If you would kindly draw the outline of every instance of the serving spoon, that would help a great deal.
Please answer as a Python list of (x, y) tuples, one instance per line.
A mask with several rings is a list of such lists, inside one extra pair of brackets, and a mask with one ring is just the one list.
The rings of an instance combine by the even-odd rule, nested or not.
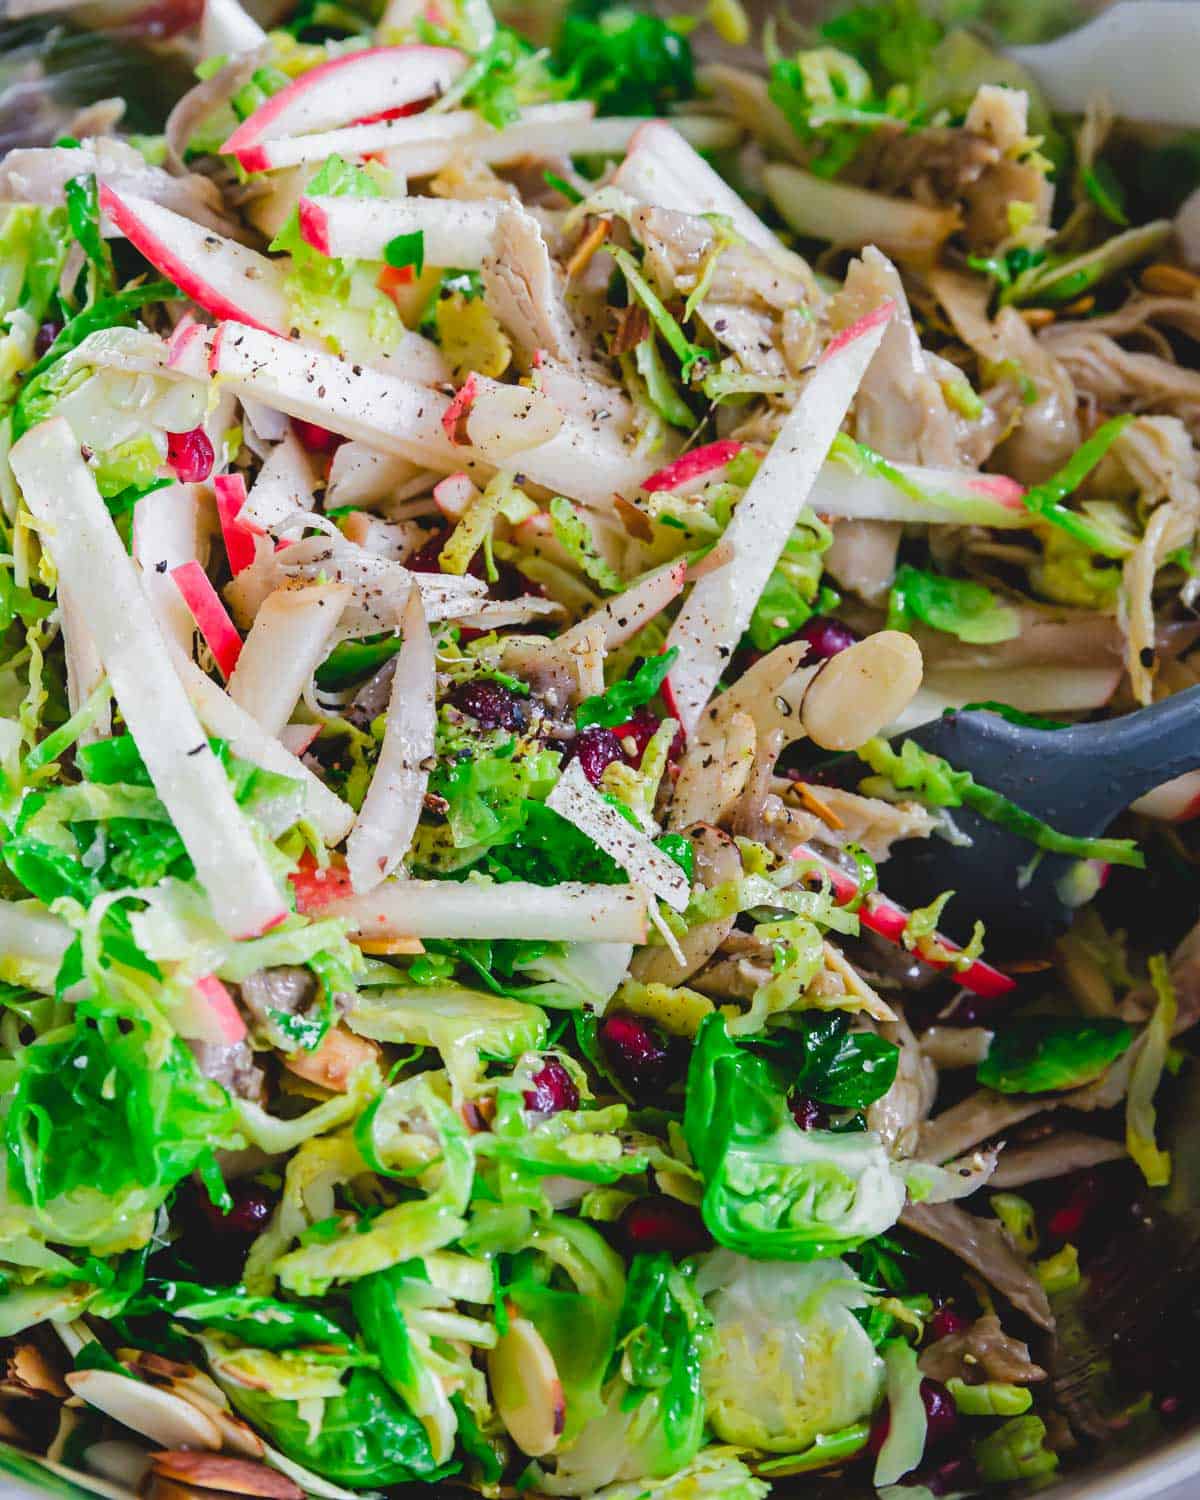
[(1200, 125), (1200, 96), (1195, 75), (1200, 64), (1200, 5), (1194, 0), (1121, 0), (1083, 26), (1054, 41), (1037, 45), (1005, 47), (1006, 53), (1032, 73), (1053, 111), (1081, 114), (1096, 93), (1103, 90), (1116, 116), (1149, 124), (1186, 127)]
[[(1118, 718), (1048, 730), (1019, 725), (990, 710), (952, 711), (895, 740), (911, 739), (1060, 832), (1086, 838), (1101, 837), (1118, 814), (1151, 789), (1200, 766), (1200, 685)], [(956, 893), (940, 923), (953, 937), (965, 941), (976, 918), (984, 922), (989, 957), (1027, 956), (1043, 951), (1066, 928), (1076, 907), (1094, 891), (1096, 875), (1069, 856), (1040, 852), (1030, 841), (964, 806), (950, 810), (955, 825), (971, 842), (958, 845), (940, 837), (896, 843), (884, 869), (883, 883), (890, 896), (911, 909), (924, 906), (948, 889)]]

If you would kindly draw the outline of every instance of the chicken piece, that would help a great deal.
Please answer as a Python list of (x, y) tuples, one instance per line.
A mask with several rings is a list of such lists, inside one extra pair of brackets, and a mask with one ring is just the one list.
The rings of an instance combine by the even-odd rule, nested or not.
[(1031, 1359), (1028, 1344), (1004, 1334), (998, 1316), (988, 1313), (962, 1333), (951, 1334), (926, 1348), (919, 1357), (919, 1365), (923, 1374), (943, 1384), (956, 1377), (970, 1384), (983, 1380), (1015, 1385), (1031, 1385), (1047, 1379), (1047, 1372)]
[(937, 1094), (937, 1069), (923, 1053), (904, 1016), (898, 1016), (894, 1022), (878, 1026), (879, 1035), (899, 1047), (899, 1060), (895, 1079), (887, 1092), (867, 1108), (868, 1128), (878, 1133), (890, 1152), (898, 1157), (911, 1157), (916, 1154), (922, 1124), (928, 1117)]
[(1053, 1330), (1055, 1323), (1046, 1292), (1027, 1260), (1013, 1246), (998, 1220), (980, 1218), (968, 1213), (956, 1204), (909, 1203), (900, 1217), (902, 1226), (940, 1245), (959, 1258), (1041, 1328)]

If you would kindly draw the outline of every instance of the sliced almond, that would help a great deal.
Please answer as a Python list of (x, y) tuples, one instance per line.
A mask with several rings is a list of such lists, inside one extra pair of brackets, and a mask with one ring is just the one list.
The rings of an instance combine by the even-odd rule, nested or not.
[(8, 1359), (2, 1388), (9, 1394), (29, 1396), (45, 1394), (52, 1395), (60, 1399), (65, 1398), (68, 1393), (58, 1373), (35, 1343), (27, 1343), (16, 1348)]
[(922, 682), (922, 660), (919, 648), (911, 637), (897, 630), (884, 630), (862, 640), (827, 660), (807, 687), (800, 710), (804, 729), (818, 747), (846, 752), (857, 748), (894, 720), (909, 703)]
[(139, 1444), (122, 1440), (111, 1440), (94, 1443), (84, 1450), (83, 1457), (89, 1470), (120, 1485), (124, 1485), (131, 1491), (136, 1491), (144, 1479), (150, 1464), (150, 1452)]
[(261, 1459), (265, 1452), (265, 1445), (257, 1433), (246, 1423), (226, 1408), (209, 1401), (195, 1392), (179, 1390), (180, 1395), (215, 1424), (222, 1437), (222, 1448), (230, 1450), (235, 1454), (253, 1459)]
[(565, 1424), (565, 1401), (555, 1362), (544, 1340), (532, 1322), (519, 1316), (510, 1316), (508, 1329), (487, 1356), (489, 1382), (497, 1410), (510, 1436), (524, 1453), (536, 1457), (551, 1453), (558, 1446)]
[(190, 1451), (164, 1451), (152, 1455), (152, 1466), (156, 1475), (204, 1489), (222, 1491), (235, 1494), (262, 1497), (266, 1500), (304, 1500), (304, 1492), (295, 1481), (274, 1469), (242, 1458)]
[(1143, 290), (1150, 294), (1181, 297), (1193, 297), (1200, 294), (1200, 275), (1181, 267), (1165, 263), (1155, 263), (1145, 268), (1139, 280)]
[(189, 1447), (217, 1450), (221, 1447), (221, 1434), (214, 1422), (195, 1407), (174, 1393), (107, 1370), (92, 1369), (69, 1373), (64, 1380), (74, 1394), (126, 1427), (169, 1449)]
[(284, 1059), (285, 1067), (298, 1077), (335, 1093), (345, 1093), (353, 1076), (364, 1064), (379, 1059), (380, 1049), (377, 1043), (357, 1036), (343, 1027), (335, 1027), (328, 1032), (319, 1047), (310, 1052), (297, 1052)]

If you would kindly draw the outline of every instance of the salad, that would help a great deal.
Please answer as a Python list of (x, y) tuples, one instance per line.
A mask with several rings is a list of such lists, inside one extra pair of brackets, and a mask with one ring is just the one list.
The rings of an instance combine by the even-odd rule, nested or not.
[[(963, 840), (954, 812), (976, 785), (907, 734), (969, 703), (1040, 727), (1124, 712), (1197, 683), (1200, 480), (1200, 144), (1111, 119), (1100, 92), (1083, 119), (1062, 119), (965, 13), (892, 0), (842, 9), (815, 30), (778, 18), (758, 33), (735, 0), (669, 19), (597, 0), (497, 21), (485, 0), (303, 0), (268, 32), (230, 0), (203, 7), (122, 16), (196, 81), (150, 135), (125, 129), (120, 100), (90, 106), (0, 161), (0, 1130), (0, 1438), (105, 1493), (335, 1499), (445, 1481), (486, 1496), (757, 1500), (771, 1493), (957, 1495), (1046, 1478), (1107, 1444), (1143, 1445), (1189, 1415), (1188, 1321), (1170, 1315), (1190, 1251), (1171, 1237), (1181, 1183), (1169, 1126), (1198, 1011), (1196, 773), (1145, 796), (1102, 843), (1075, 840), (1074, 923), (1051, 951), (998, 947), (950, 889), (923, 908), (889, 880), (888, 853), (909, 840)], [(1062, 837), (1024, 816), (1031, 868)], [(1132, 1320), (1116, 1292), (1131, 1273), (1145, 1281)]]

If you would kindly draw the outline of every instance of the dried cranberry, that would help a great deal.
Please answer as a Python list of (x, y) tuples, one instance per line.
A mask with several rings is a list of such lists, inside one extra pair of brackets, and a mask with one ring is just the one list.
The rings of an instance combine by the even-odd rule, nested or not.
[(635, 1093), (665, 1088), (677, 1074), (677, 1052), (661, 1030), (652, 1023), (627, 1013), (616, 1012), (606, 1017), (601, 1025), (599, 1035), (606, 1057), (615, 1075)]
[(483, 730), (499, 729), (519, 731), (525, 727), (527, 720), (525, 705), (513, 691), (500, 683), (489, 680), (474, 680), (456, 684), (449, 696), (449, 701), (462, 712), (474, 718)]
[(411, 571), (422, 573), (440, 573), (440, 555), (448, 538), (448, 532), (439, 530), (432, 535), (421, 547), (406, 560), (405, 566)]
[(324, 427), (298, 418), (292, 418), (292, 425), (297, 437), (303, 446), (311, 452), (330, 455), (346, 440), (343, 436), (335, 433)]
[(62, 324), (52, 320), (47, 320), (41, 324), (35, 337), (34, 348), (35, 357), (40, 358), (46, 354), (62, 329)]
[(855, 644), (859, 638), (855, 632), (841, 622), (830, 617), (815, 616), (799, 631), (796, 638), (808, 642), (811, 659), (827, 659)]
[(566, 1110), (576, 1110), (580, 1103), (578, 1088), (563, 1063), (555, 1058), (547, 1058), (542, 1067), (531, 1079), (532, 1087), (524, 1092), (524, 1101), (526, 1109), (543, 1114), (551, 1114)]
[(958, 1425), (958, 1412), (954, 1400), (945, 1386), (929, 1378), (921, 1380), (920, 1391), (927, 1419), (926, 1451), (941, 1444), (956, 1432)]
[(181, 483), (196, 483), (207, 479), (212, 471), (214, 460), (213, 444), (201, 426), (186, 432), (168, 434), (168, 463)]
[(599, 786), (605, 768), (610, 764), (624, 759), (624, 753), (619, 739), (612, 729), (593, 724), (582, 730), (573, 742), (570, 758), (579, 760), (584, 775), (593, 786)]
[(665, 1196), (655, 1196), (637, 1200), (626, 1209), (618, 1225), (630, 1253), (664, 1251), (676, 1256), (685, 1256), (711, 1248), (712, 1241), (698, 1210), (691, 1206)]
[(209, 1226), (219, 1234), (245, 1236), (256, 1235), (267, 1225), (274, 1208), (274, 1197), (267, 1189), (253, 1182), (231, 1184), (229, 1190), (233, 1203), (229, 1212), (225, 1213), (202, 1192), (198, 1200), (201, 1211)]
[(638, 708), (631, 719), (622, 724), (615, 726), (613, 732), (621, 744), (626, 759), (633, 765), (639, 765), (649, 743), (660, 726), (660, 720), (644, 706)]
[[(947, 1389), (940, 1383), (927, 1378), (921, 1380), (920, 1391), (927, 1421), (926, 1452), (942, 1443), (957, 1430), (958, 1420), (957, 1408)], [(866, 1446), (869, 1453), (874, 1456), (878, 1455), (890, 1431), (890, 1412), (886, 1403), (874, 1417)]]
[(928, 1328), (930, 1341), (935, 1342), (949, 1336), (962, 1332), (969, 1326), (967, 1319), (950, 1305), (946, 1304), (936, 1310), (929, 1323)]
[(789, 1106), (795, 1123), (803, 1130), (820, 1129), (828, 1125), (828, 1113), (818, 1102), (804, 1095), (794, 1094), (789, 1098)]

